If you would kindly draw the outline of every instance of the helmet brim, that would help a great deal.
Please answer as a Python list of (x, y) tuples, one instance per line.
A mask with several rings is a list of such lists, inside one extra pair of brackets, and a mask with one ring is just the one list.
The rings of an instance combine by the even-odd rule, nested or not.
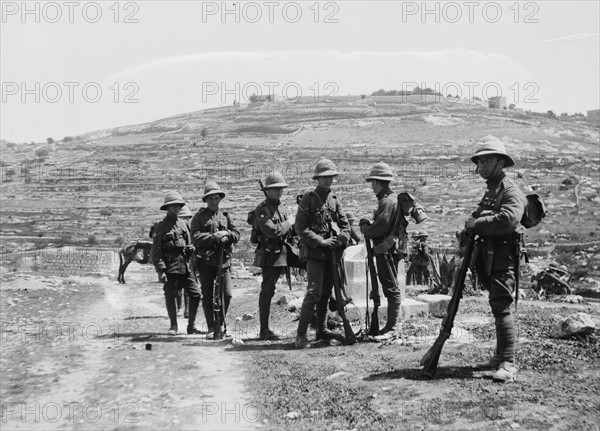
[(160, 207), (160, 210), (166, 210), (169, 205), (176, 204), (185, 205), (185, 201), (176, 199), (165, 203)]
[(288, 184), (284, 182), (280, 182), (278, 183), (270, 184), (266, 186), (263, 187), (262, 190), (266, 190), (272, 188), (284, 188), (288, 187)]
[(330, 170), (325, 171), (315, 175), (311, 178), (316, 179), (322, 177), (337, 176), (339, 175), (338, 171), (330, 169)]
[(223, 199), (224, 199), (226, 195), (223, 191), (219, 190), (214, 190), (206, 193), (202, 198), (203, 201), (206, 202), (206, 199), (210, 196), (216, 194), (220, 195), (222, 200)]
[(479, 163), (477, 162), (478, 158), (487, 155), (495, 155), (503, 157), (506, 161), (504, 167), (510, 167), (515, 165), (515, 162), (513, 158), (508, 155), (497, 151), (489, 150), (484, 150), (479, 152), (475, 155), (471, 157), (471, 161), (475, 164)]
[(366, 182), (369, 182), (373, 180), (387, 181), (390, 182), (394, 181), (394, 179), (395, 178), (391, 177), (375, 176), (371, 176), (366, 179)]

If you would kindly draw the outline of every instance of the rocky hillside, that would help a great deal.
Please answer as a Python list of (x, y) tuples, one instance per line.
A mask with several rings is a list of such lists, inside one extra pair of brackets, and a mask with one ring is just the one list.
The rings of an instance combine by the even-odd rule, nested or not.
[(392, 165), (400, 182), (392, 186), (396, 191), (409, 190), (425, 206), (430, 218), (423, 227), (430, 233), (430, 242), (439, 250), (454, 250), (453, 237), (475, 206), (484, 188), (469, 159), (477, 139), (490, 133), (505, 140), (509, 152), (517, 158), (517, 166), (509, 171), (525, 191), (537, 191), (547, 203), (550, 213), (542, 225), (528, 233), (531, 255), (540, 257), (540, 264), (555, 257), (577, 270), (582, 282), (591, 277), (598, 279), (599, 271), (600, 157), (599, 130), (580, 118), (563, 117), (553, 118), (538, 114), (492, 109), (460, 101), (427, 102), (414, 98), (406, 101), (396, 97), (346, 98), (334, 103), (259, 103), (193, 112), (143, 124), (87, 133), (67, 142), (47, 144), (13, 144), (2, 141), (0, 232), (4, 267), (14, 264), (14, 252), (37, 246), (80, 244), (117, 248), (121, 243), (147, 237), (149, 224), (163, 216), (159, 209), (165, 190), (178, 189), (194, 210), (201, 206), (202, 187), (208, 179), (215, 180), (229, 193), (224, 203), (244, 233), (237, 256), (249, 259), (247, 214), (263, 197), (255, 181), (271, 169), (282, 171), (290, 185), (284, 200), (292, 208), (296, 192), (313, 186), (311, 178), (315, 162), (323, 156), (333, 159), (342, 171), (336, 188), (346, 208), (360, 216), (369, 216), (376, 201), (364, 179), (371, 165), (382, 160)]

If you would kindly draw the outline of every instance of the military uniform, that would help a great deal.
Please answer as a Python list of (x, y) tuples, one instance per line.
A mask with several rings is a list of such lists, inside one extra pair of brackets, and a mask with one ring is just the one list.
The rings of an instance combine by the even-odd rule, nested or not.
[(513, 379), (516, 372), (514, 365), (515, 353), (515, 343), (514, 324), (511, 308), (516, 281), (515, 274), (518, 262), (517, 248), (518, 234), (525, 231), (520, 224), (527, 202), (525, 195), (505, 174), (501, 168), (514, 165), (514, 161), (507, 154), (502, 142), (490, 136), (471, 159), (474, 163), (478, 164), (478, 169), (485, 169), (484, 156), (495, 156), (500, 160), (504, 158), (504, 165), (498, 169), (498, 162), (493, 169), (486, 169), (487, 175), (481, 174), (486, 179), (487, 189), (474, 214), (474, 218), (466, 224), (475, 231), (477, 236), (473, 256), (480, 283), (489, 291), (489, 301), (496, 325), (497, 342), (496, 355), (489, 364), (499, 366), (493, 380), (504, 381)]
[(190, 267), (191, 248), (191, 235), (187, 223), (167, 212), (166, 217), (155, 227), (153, 241), (150, 256), (157, 272), (166, 274), (167, 279), (163, 287), (167, 309), (171, 323), (171, 328), (177, 328), (177, 301), (179, 286), (189, 295), (189, 309), (188, 332), (194, 332), (196, 315), (201, 295)]
[(223, 266), (224, 272), (224, 292), (225, 298), (224, 309), (223, 321), (228, 309), (232, 295), (231, 290), (231, 245), (239, 241), (240, 234), (228, 213), (219, 209), (215, 212), (206, 207), (200, 209), (193, 217), (191, 223), (192, 240), (196, 250), (196, 256), (202, 293), (202, 306), (205, 316), (209, 332), (214, 331), (213, 298), (213, 289), (216, 276), (217, 278), (218, 252), (219, 242), (215, 241), (214, 233), (227, 230), (228, 245), (224, 246)]
[(332, 230), (332, 225), (338, 228), (337, 236), (343, 244), (342, 248), (335, 251), (339, 256), (350, 239), (350, 228), (340, 202), (331, 190), (322, 191), (318, 188), (305, 194), (300, 202), (295, 222), (295, 229), (301, 241), (301, 258), (303, 254), (308, 260), (306, 265), (308, 285), (307, 292), (302, 304), (297, 332), (298, 337), (305, 337), (316, 305), (317, 317), (317, 338), (326, 332), (327, 305), (332, 292), (334, 264), (332, 260), (330, 249), (319, 245), (319, 240), (336, 235)]
[(420, 285), (424, 283), (425, 285), (429, 285), (430, 275), (429, 267), (430, 263), (430, 251), (428, 246), (424, 237), (420, 237), (413, 246), (413, 249), (411, 255), (411, 268), (416, 280), (416, 284)]
[[(376, 194), (378, 206), (375, 211), (372, 224), (363, 226), (362, 232), (366, 240), (372, 240), (378, 277), (382, 287), (382, 290), (388, 302), (386, 327), (383, 328), (383, 333), (392, 331), (396, 329), (398, 319), (400, 310), (400, 289), (396, 282), (396, 278), (394, 274), (389, 271), (393, 269), (388, 265), (394, 265), (397, 274), (397, 267), (399, 260), (399, 255), (396, 249), (396, 243), (393, 230), (394, 228), (397, 202), (396, 196), (388, 186)], [(386, 261), (388, 253), (393, 259)]]
[[(255, 252), (254, 265), (262, 268), (262, 280), (259, 298), (259, 314), (261, 333), (261, 338), (267, 339), (269, 334), (269, 326), (270, 304), (275, 291), (277, 280), (288, 263), (288, 247), (285, 242), (286, 238), (291, 236), (293, 229), (292, 223), (288, 219), (288, 214), (279, 201), (267, 199), (258, 205), (255, 211), (255, 227), (258, 233), (258, 244)], [(275, 338), (275, 334), (271, 334), (271, 338)]]

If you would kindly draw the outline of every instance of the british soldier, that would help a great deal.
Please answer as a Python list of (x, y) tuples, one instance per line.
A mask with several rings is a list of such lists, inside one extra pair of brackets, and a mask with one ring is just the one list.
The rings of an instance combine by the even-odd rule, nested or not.
[(192, 237), (195, 248), (202, 294), (202, 305), (208, 329), (207, 338), (212, 339), (215, 331), (215, 326), (213, 310), (213, 289), (215, 280), (218, 275), (218, 253), (223, 252), (222, 268), (223, 272), (224, 302), (220, 318), (223, 323), (232, 297), (231, 288), (231, 258), (232, 244), (239, 242), (240, 234), (228, 212), (222, 211), (219, 207), (221, 201), (226, 195), (215, 182), (208, 182), (204, 188), (204, 195), (202, 199), (208, 206), (199, 209), (192, 219), (191, 224)]
[(329, 340), (336, 337), (326, 326), (328, 301), (332, 293), (334, 264), (331, 249), (340, 254), (347, 245), (350, 237), (350, 228), (340, 202), (331, 189), (331, 185), (338, 174), (337, 168), (331, 160), (322, 159), (316, 165), (313, 177), (318, 182), (315, 189), (304, 194), (300, 202), (295, 220), (295, 229), (302, 242), (301, 255), (306, 255), (307, 261), (306, 266), (308, 286), (301, 308), (295, 346), (300, 349), (308, 346), (307, 331), (316, 306), (317, 321), (316, 340)]
[(366, 181), (371, 183), (371, 187), (378, 200), (378, 204), (373, 217), (373, 221), (366, 219), (361, 219), (359, 224), (366, 241), (372, 241), (378, 277), (382, 286), (383, 292), (387, 299), (387, 321), (378, 338), (383, 341), (397, 337), (397, 326), (400, 310), (400, 289), (396, 282), (397, 266), (400, 259), (396, 247), (396, 240), (394, 234), (397, 201), (396, 196), (390, 188), (389, 185), (393, 178), (392, 170), (388, 164), (382, 162), (374, 165)]
[(177, 299), (180, 286), (189, 295), (189, 312), (187, 334), (196, 334), (200, 333), (195, 326), (196, 315), (201, 296), (190, 266), (190, 258), (193, 252), (192, 237), (187, 223), (177, 216), (185, 203), (178, 192), (172, 191), (166, 194), (163, 205), (159, 209), (168, 211), (165, 218), (155, 226), (152, 246), (150, 254), (151, 259), (162, 281), (167, 311), (170, 321), (169, 335), (176, 335), (178, 330), (177, 317)]
[(493, 357), (481, 367), (496, 369), (493, 380), (501, 382), (513, 380), (516, 374), (515, 359), (515, 339), (514, 322), (511, 309), (516, 282), (515, 273), (519, 257), (517, 251), (517, 237), (524, 229), (520, 224), (527, 202), (526, 197), (516, 184), (506, 176), (503, 169), (515, 165), (513, 159), (507, 153), (503, 142), (493, 137), (486, 137), (484, 142), (480, 142), (475, 154), (470, 160), (477, 165), (477, 172), (486, 182), (487, 189), (472, 217), (466, 222), (465, 227), (474, 231), (477, 237), (474, 255), (476, 269), (480, 282), (489, 292), (489, 301), (495, 320), (497, 343), (496, 351)]

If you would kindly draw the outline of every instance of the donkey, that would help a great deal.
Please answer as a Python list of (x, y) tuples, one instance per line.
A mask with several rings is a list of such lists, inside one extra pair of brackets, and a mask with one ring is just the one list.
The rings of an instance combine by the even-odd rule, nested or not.
[(119, 252), (119, 259), (120, 263), (119, 268), (118, 279), (119, 283), (125, 283), (124, 274), (129, 264), (133, 261), (135, 261), (141, 264), (148, 264), (150, 260), (150, 250), (152, 246), (152, 241), (136, 241), (127, 246), (122, 248)]

